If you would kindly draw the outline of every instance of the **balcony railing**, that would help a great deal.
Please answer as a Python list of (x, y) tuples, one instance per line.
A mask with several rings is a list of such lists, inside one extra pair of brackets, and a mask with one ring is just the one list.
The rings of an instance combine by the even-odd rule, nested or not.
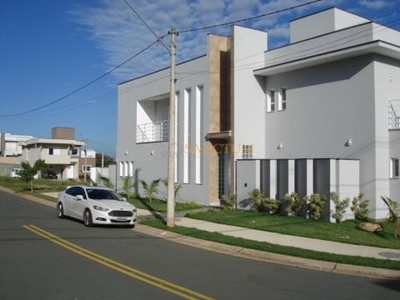
[(389, 102), (388, 107), (388, 125), (389, 129), (393, 129), (400, 128), (400, 118), (397, 114), (395, 109), (391, 102)]
[(137, 125), (136, 139), (136, 143), (158, 142), (167, 141), (168, 141), (169, 133), (169, 122), (168, 120), (166, 121), (158, 122), (141, 124)]

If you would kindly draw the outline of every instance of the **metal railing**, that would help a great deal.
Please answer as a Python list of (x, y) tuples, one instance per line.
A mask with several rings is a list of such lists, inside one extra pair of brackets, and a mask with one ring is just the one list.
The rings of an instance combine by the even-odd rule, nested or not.
[(167, 141), (168, 141), (169, 133), (169, 121), (167, 120), (165, 121), (151, 123), (139, 124), (137, 126), (136, 139), (136, 143), (160, 142)]
[(400, 117), (398, 116), (397, 115), (396, 111), (393, 106), (391, 102), (389, 102), (388, 107), (388, 125), (389, 129), (393, 129), (400, 128)]

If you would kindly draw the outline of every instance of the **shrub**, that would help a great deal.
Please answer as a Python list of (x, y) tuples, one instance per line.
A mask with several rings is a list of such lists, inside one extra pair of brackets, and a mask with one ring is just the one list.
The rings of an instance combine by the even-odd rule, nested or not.
[(331, 200), (333, 201), (335, 205), (335, 209), (333, 210), (331, 210), (332, 217), (335, 219), (336, 223), (341, 223), (344, 217), (346, 210), (349, 206), (350, 199), (348, 198), (341, 200), (340, 199), (339, 195), (335, 192), (331, 192), (330, 195)]
[(255, 189), (250, 192), (249, 193), (249, 199), (251, 208), (252, 208), (258, 211), (263, 211), (264, 209), (264, 203), (266, 198), (265, 197), (262, 192), (258, 189)]
[(276, 214), (279, 210), (281, 202), (278, 200), (270, 198), (265, 198), (264, 200), (263, 198), (263, 203), (262, 203), (264, 207), (266, 207), (270, 214)]
[(232, 195), (222, 195), (221, 199), (221, 203), (224, 208), (227, 209), (234, 209), (236, 204), (237, 196), (234, 194), (230, 194)]
[(308, 197), (306, 197), (309, 207), (309, 209), (310, 217), (314, 219), (320, 219), (322, 216), (324, 205), (326, 201), (326, 197), (317, 193), (315, 194), (313, 194)]
[(302, 207), (304, 206), (305, 200), (300, 198), (298, 194), (299, 193), (294, 192), (290, 194), (285, 194), (284, 199), (287, 203), (287, 206), (286, 211), (287, 211), (289, 215), (296, 216), (298, 216)]
[(355, 219), (363, 221), (368, 221), (369, 209), (369, 201), (371, 200), (365, 199), (367, 200), (362, 200), (362, 199), (364, 195), (360, 193), (358, 197), (354, 197), (352, 201), (352, 205), (350, 208), (353, 213), (354, 213)]

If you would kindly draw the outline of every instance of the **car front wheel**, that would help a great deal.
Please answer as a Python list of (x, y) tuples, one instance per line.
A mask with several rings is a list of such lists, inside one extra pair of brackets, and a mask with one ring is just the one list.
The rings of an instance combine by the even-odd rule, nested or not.
[(86, 209), (84, 213), (84, 216), (83, 221), (85, 226), (87, 227), (91, 227), (93, 226), (92, 217), (91, 213), (89, 209)]
[(57, 217), (60, 218), (64, 218), (63, 204), (60, 201), (57, 205)]

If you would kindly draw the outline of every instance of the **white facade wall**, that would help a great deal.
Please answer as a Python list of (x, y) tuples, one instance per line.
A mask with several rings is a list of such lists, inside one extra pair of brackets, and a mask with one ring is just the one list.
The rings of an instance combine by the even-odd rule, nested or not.
[[(135, 188), (139, 193), (144, 192), (137, 180), (144, 180), (148, 182), (158, 179), (166, 179), (168, 175), (168, 141), (162, 141), (147, 143), (136, 143), (136, 125), (145, 122), (163, 121), (167, 117), (164, 112), (168, 110), (169, 104), (169, 70), (162, 70), (152, 74), (119, 85), (118, 119), (117, 168), (125, 162), (133, 162), (133, 176), (136, 180)], [(184, 183), (179, 193), (181, 199), (187, 201), (195, 201), (201, 204), (208, 204), (208, 179), (204, 177), (200, 169), (204, 169), (208, 162), (208, 147), (204, 139), (210, 117), (204, 113), (208, 106), (208, 66), (207, 57), (204, 56), (176, 66), (177, 79), (176, 84), (176, 143), (175, 154), (176, 168), (175, 172), (176, 178), (176, 183)], [(155, 115), (145, 116), (144, 106), (153, 106)], [(166, 197), (166, 188), (160, 183), (160, 198)], [(127, 175), (119, 173), (117, 185), (122, 187), (122, 179), (119, 177)], [(201, 119), (195, 116), (202, 116)]]
[(316, 14), (311, 15), (304, 18), (300, 18), (291, 22), (290, 31), (290, 37), (291, 43), (296, 43), (296, 42), (314, 37), (342, 29), (368, 22), (370, 20), (349, 13), (335, 8), (320, 12)]
[(233, 58), (234, 65), (233, 72), (233, 92), (234, 114), (234, 124), (233, 128), (234, 134), (234, 154), (235, 159), (242, 159), (242, 154), (241, 150), (243, 145), (253, 145), (253, 158), (260, 158), (264, 155), (265, 133), (264, 121), (265, 103), (265, 95), (262, 86), (263, 80), (253, 75), (253, 69), (263, 65), (263, 53), (267, 48), (267, 32), (254, 30), (237, 26), (233, 26), (234, 47)]

